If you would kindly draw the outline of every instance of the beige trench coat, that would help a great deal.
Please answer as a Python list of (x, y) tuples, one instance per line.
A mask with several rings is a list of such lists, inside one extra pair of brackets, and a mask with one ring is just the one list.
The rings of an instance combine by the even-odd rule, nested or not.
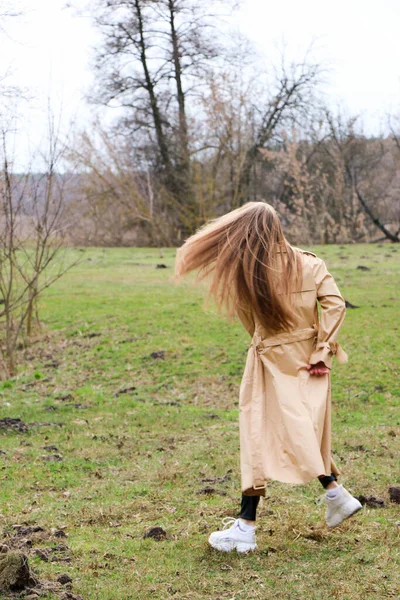
[[(248, 495), (264, 495), (267, 480), (273, 480), (298, 484), (305, 483), (319, 476), (339, 473), (331, 457), (331, 434), (330, 375), (310, 376), (305, 366), (322, 361), (330, 368), (332, 364), (332, 355), (336, 354), (339, 362), (347, 362), (347, 356), (336, 341), (345, 313), (345, 303), (332, 276), (328, 272), (324, 262), (309, 252), (301, 251), (303, 273), (301, 289), (296, 290), (294, 301), (299, 323), (295, 330), (269, 337), (258, 322), (243, 323), (252, 337), (241, 386), (239, 403), (240, 449), (242, 491)], [(319, 318), (317, 300), (321, 309)]]

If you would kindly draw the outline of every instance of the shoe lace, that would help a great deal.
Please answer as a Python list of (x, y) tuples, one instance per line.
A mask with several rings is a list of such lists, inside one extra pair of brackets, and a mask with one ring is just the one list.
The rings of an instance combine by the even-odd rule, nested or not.
[(229, 517), (224, 517), (226, 518), (222, 519), (223, 527), (222, 531), (223, 530), (227, 529), (228, 527), (233, 525), (236, 521), (237, 519)]

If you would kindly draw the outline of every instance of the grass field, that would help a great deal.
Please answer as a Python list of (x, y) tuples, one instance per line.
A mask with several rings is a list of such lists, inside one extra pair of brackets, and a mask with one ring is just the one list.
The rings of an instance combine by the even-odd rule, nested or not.
[[(22, 352), (19, 376), (0, 384), (0, 417), (21, 418), (29, 429), (0, 428), (1, 529), (4, 543), (23, 548), (36, 574), (47, 581), (66, 573), (73, 581), (72, 593), (81, 595), (84, 600), (215, 600), (222, 599), (359, 600), (400, 598), (400, 506), (389, 502), (388, 485), (400, 485), (400, 352), (399, 348), (400, 282), (400, 248), (388, 245), (358, 245), (313, 248), (327, 263), (346, 299), (359, 308), (348, 310), (340, 342), (349, 355), (349, 364), (333, 366), (333, 425), (335, 457), (343, 472), (343, 482), (355, 495), (373, 496), (386, 502), (383, 508), (364, 508), (358, 517), (329, 532), (324, 523), (324, 507), (315, 503), (322, 490), (317, 482), (302, 487), (272, 483), (258, 513), (258, 551), (251, 555), (219, 554), (207, 547), (207, 536), (227, 517), (237, 515), (240, 492), (238, 437), (238, 390), (249, 340), (241, 326), (221, 320), (211, 306), (204, 311), (205, 290), (188, 281), (176, 287), (171, 281), (175, 252), (144, 249), (89, 250), (82, 255), (82, 262), (45, 294), (41, 303), (42, 331), (38, 341)], [(157, 525), (165, 530), (167, 539), (144, 538), (144, 534)], [(43, 595), (49, 600), (61, 597), (54, 592)], [(169, 268), (155, 269), (160, 262)]]

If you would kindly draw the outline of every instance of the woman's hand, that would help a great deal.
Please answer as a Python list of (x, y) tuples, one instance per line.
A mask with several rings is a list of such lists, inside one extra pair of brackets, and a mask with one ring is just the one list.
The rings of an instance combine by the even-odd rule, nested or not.
[(325, 364), (323, 361), (319, 361), (319, 362), (313, 365), (307, 365), (306, 369), (308, 370), (310, 375), (315, 375), (319, 376), (323, 375), (328, 374), (330, 370)]

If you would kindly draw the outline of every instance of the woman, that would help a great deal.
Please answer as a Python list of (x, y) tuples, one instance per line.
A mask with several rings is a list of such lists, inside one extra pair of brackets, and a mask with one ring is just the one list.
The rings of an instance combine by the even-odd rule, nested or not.
[[(347, 362), (347, 356), (336, 341), (345, 313), (345, 304), (332, 276), (328, 272), (323, 261), (314, 254), (292, 247), (284, 237), (279, 219), (274, 209), (264, 202), (251, 202), (207, 224), (185, 242), (177, 253), (176, 272), (178, 277), (197, 269), (199, 278), (210, 276), (210, 294), (214, 296), (219, 307), (225, 307), (230, 316), (237, 315), (252, 338), (240, 391), (240, 451), (242, 494), (240, 518), (231, 521), (231, 527), (212, 533), (208, 541), (216, 550), (246, 552), (256, 549), (255, 530), (256, 511), (260, 496), (264, 495), (268, 480), (302, 484), (318, 478), (326, 491), (326, 520), (329, 527), (335, 527), (360, 509), (362, 505), (346, 490), (337, 484), (338, 470), (331, 457), (330, 406), (330, 370), (334, 354), (340, 362)], [(320, 306), (319, 318), (317, 300)]]

